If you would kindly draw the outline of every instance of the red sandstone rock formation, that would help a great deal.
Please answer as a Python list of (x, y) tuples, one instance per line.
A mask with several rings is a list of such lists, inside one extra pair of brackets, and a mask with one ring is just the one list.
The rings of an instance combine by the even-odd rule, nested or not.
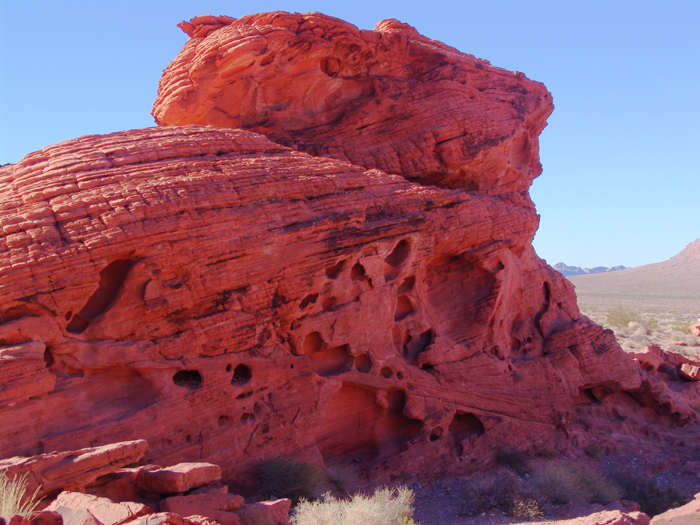
[(197, 18), (182, 28), (192, 37), (164, 73), (153, 113), (159, 125), (211, 124), (222, 127), (249, 129), (265, 135), (273, 141), (317, 155), (350, 161), (367, 168), (378, 168), (421, 183), (493, 193), (525, 191), (541, 170), (538, 154), (538, 138), (553, 107), (551, 96), (543, 85), (529, 80), (521, 73), (507, 71), (418, 34), (413, 27), (394, 20), (381, 21), (373, 31), (362, 31), (343, 21), (315, 13), (301, 15), (276, 12), (248, 16), (236, 21)]
[[(27, 475), (27, 492), (32, 494), (38, 489), (38, 496), (42, 497), (58, 490), (70, 490), (83, 489), (97, 479), (118, 470), (122, 467), (140, 461), (148, 448), (148, 443), (143, 440), (137, 440), (72, 451), (55, 452), (27, 457), (16, 457), (0, 460), (0, 472), (11, 478), (18, 476)], [(31, 382), (32, 377), (25, 377), (25, 382)]]
[[(0, 170), (0, 218), (4, 234), (0, 257), (0, 457), (95, 445), (139, 437), (151, 443), (144, 460), (167, 464), (205, 460), (222, 466), (224, 480), (241, 489), (255, 482), (250, 474), (261, 460), (288, 454), (320, 464), (347, 463), (372, 482), (473, 471), (492, 461), (498, 445), (534, 451), (543, 446), (567, 449), (596, 439), (619, 447), (657, 437), (669, 425), (697, 421), (697, 414), (657, 379), (620, 350), (612, 335), (579, 314), (571, 284), (537, 257), (530, 244), (539, 221), (526, 190), (539, 171), (537, 139), (552, 105), (544, 86), (427, 39), (396, 21), (384, 21), (371, 33), (322, 15), (289, 15), (276, 13), (240, 19), (203, 17), (183, 26), (193, 38), (164, 74), (154, 112), (159, 122), (176, 126), (83, 137), (46, 148)], [(245, 128), (249, 130), (180, 125), (194, 122)]]

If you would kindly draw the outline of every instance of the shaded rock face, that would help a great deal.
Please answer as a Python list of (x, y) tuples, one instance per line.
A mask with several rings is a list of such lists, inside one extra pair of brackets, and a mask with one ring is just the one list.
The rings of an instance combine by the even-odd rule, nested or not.
[[(427, 39), (395, 21), (380, 22), (376, 32), (364, 32), (328, 16), (273, 14), (238, 20), (204, 17), (184, 27), (194, 36), (164, 74), (154, 112), (163, 127), (79, 138), (46, 148), (0, 170), (0, 216), (4, 234), (0, 257), (0, 456), (33, 454), (140, 438), (151, 444), (144, 460), (164, 464), (202, 460), (221, 465), (224, 479), (238, 488), (251, 481), (249, 474), (262, 459), (288, 455), (322, 464), (347, 463), (377, 484), (401, 477), (466, 473), (492, 461), (498, 445), (533, 451), (546, 445), (566, 449), (597, 435), (653, 436), (662, 425), (697, 420), (695, 412), (680, 401), (656, 403), (673, 395), (620, 350), (612, 335), (578, 314), (572, 285), (537, 257), (531, 246), (538, 219), (526, 190), (538, 170), (537, 139), (552, 105), (545, 87)], [(206, 123), (249, 129), (216, 129)]]

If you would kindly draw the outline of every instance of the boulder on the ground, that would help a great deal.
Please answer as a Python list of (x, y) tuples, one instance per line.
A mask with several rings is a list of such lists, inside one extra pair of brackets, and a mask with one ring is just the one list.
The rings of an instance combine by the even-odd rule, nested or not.
[(39, 496), (43, 496), (59, 489), (68, 490), (81, 489), (101, 476), (114, 472), (127, 465), (138, 461), (144, 456), (149, 444), (144, 440), (135, 440), (65, 452), (54, 452), (27, 457), (16, 457), (0, 460), (0, 472), (4, 472), (10, 477), (27, 474), (27, 492), (32, 493), (39, 488)]
[(140, 469), (136, 476), (135, 483), (138, 488), (152, 493), (163, 494), (183, 493), (191, 489), (208, 485), (221, 480), (221, 470), (219, 466), (209, 463), (180, 463), (173, 466), (163, 468), (157, 467), (145, 467)]
[(139, 503), (132, 502), (116, 503), (106, 498), (75, 492), (64, 491), (50, 504), (47, 510), (54, 511), (63, 516), (63, 525), (91, 525), (95, 523), (103, 525), (120, 525), (141, 516), (147, 515), (152, 512), (147, 506)]

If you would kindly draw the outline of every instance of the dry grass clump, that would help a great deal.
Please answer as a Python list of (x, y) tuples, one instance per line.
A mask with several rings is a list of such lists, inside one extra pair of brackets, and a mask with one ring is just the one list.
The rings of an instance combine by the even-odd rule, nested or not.
[(288, 498), (295, 504), (304, 499), (310, 500), (318, 498), (322, 493), (326, 484), (326, 479), (322, 472), (310, 464), (290, 458), (280, 457), (262, 463), (258, 470), (260, 485), (259, 491), (260, 495), (266, 498)]
[(322, 501), (302, 501), (296, 508), (291, 520), (294, 525), (418, 525), (412, 520), (414, 496), (412, 491), (404, 486), (393, 489), (385, 488), (376, 490), (372, 496), (357, 494), (348, 500), (336, 499), (328, 493), (324, 496)]
[(617, 486), (597, 471), (580, 464), (558, 461), (542, 465), (533, 479), (534, 484), (540, 494), (550, 501), (557, 503), (606, 503), (620, 498), (621, 492)]
[(497, 450), (497, 461), (501, 464), (513, 470), (522, 476), (523, 475), (532, 473), (532, 468), (528, 459), (520, 450), (502, 447)]
[(535, 518), (542, 515), (545, 503), (606, 503), (620, 498), (622, 493), (618, 486), (596, 470), (578, 462), (566, 462), (562, 460), (546, 461), (541, 460), (533, 462), (533, 476), (526, 474), (520, 476), (508, 468), (500, 467), (471, 478), (465, 493), (465, 514), (478, 514), (493, 509), (497, 509), (514, 517), (522, 519)]
[(16, 515), (20, 515), (29, 518), (31, 514), (40, 502), (42, 498), (38, 498), (39, 488), (30, 496), (26, 496), (27, 480), (27, 474), (20, 476), (16, 476), (10, 479), (5, 472), (0, 472), (0, 516), (9, 517)]
[(621, 306), (617, 306), (617, 307), (610, 309), (607, 313), (605, 321), (606, 325), (615, 328), (621, 328), (628, 327), (631, 322), (637, 322), (640, 320), (638, 314)]
[(541, 515), (542, 511), (542, 505), (537, 496), (528, 484), (512, 470), (508, 468), (499, 467), (471, 479), (466, 490), (466, 512), (476, 514), (493, 509), (498, 509), (518, 518), (529, 518)]

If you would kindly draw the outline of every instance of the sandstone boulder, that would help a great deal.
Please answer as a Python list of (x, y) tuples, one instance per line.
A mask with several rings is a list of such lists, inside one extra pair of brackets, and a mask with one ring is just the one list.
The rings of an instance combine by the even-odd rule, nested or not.
[(279, 499), (281, 500), (259, 502), (243, 505), (237, 512), (242, 524), (243, 525), (255, 525), (261, 523), (270, 523), (276, 525), (289, 525), (289, 514), (291, 503), (290, 499)]
[(191, 37), (181, 52), (164, 72), (152, 113), (159, 125), (212, 124), (221, 127), (249, 129), (263, 134), (274, 141), (315, 155), (345, 160), (367, 168), (377, 168), (425, 184), (495, 193), (525, 191), (541, 170), (538, 155), (538, 138), (553, 107), (551, 95), (542, 84), (527, 79), (524, 74), (510, 72), (420, 35), (413, 27), (395, 20), (380, 21), (373, 31), (360, 30), (347, 22), (317, 13), (306, 14), (275, 12), (247, 16), (240, 19), (195, 19), (182, 27)]
[[(184, 493), (194, 488), (198, 488), (221, 480), (221, 469), (216, 465), (209, 463), (182, 463), (164, 468), (150, 468), (146, 467), (139, 469), (135, 479), (135, 485), (139, 489), (159, 494)], [(180, 514), (181, 512), (173, 511)]]
[(133, 520), (138, 517), (151, 513), (150, 509), (145, 505), (133, 502), (115, 503), (108, 499), (83, 493), (63, 491), (46, 509), (56, 512), (62, 516), (64, 525), (92, 525), (96, 524), (107, 525), (119, 525)]
[(700, 367), (686, 363), (681, 365), (678, 372), (680, 377), (684, 380), (697, 382), (700, 381)]
[[(38, 489), (40, 497), (60, 489), (71, 490), (85, 487), (100, 477), (113, 472), (126, 465), (140, 461), (148, 448), (148, 443), (143, 440), (136, 440), (65, 452), (55, 452), (28, 457), (16, 457), (0, 460), (0, 471), (12, 477), (27, 474), (27, 492), (32, 493)], [(3, 429), (12, 432), (17, 429)]]
[(201, 494), (199, 495), (178, 496), (167, 498), (161, 501), (160, 506), (161, 510), (176, 513), (184, 516), (197, 515), (208, 516), (221, 522), (219, 515), (225, 513), (238, 510), (244, 504), (244, 500), (240, 495), (224, 494)]
[(610, 511), (602, 511), (583, 517), (556, 522), (562, 525), (650, 525), (650, 520), (646, 514), (639, 512), (633, 512), (627, 513), (616, 510)]
[(700, 322), (694, 324), (689, 328), (689, 332), (696, 337), (700, 337)]
[(695, 495), (694, 499), (690, 502), (680, 507), (673, 509), (667, 511), (654, 517), (651, 521), (651, 525), (690, 525), (700, 523), (700, 493)]

